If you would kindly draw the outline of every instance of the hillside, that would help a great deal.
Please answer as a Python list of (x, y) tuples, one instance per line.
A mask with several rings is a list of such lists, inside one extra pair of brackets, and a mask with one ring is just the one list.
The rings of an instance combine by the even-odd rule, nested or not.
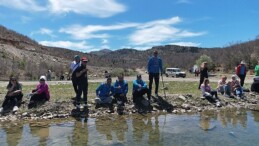
[(194, 65), (196, 60), (202, 55), (205, 54), (211, 57), (215, 66), (220, 66), (226, 71), (233, 71), (234, 67), (242, 60), (245, 60), (252, 69), (257, 62), (259, 55), (259, 39), (258, 39), (243, 43), (237, 43), (224, 48), (209, 48), (185, 47), (172, 45), (160, 46), (156, 46), (144, 51), (141, 51), (133, 49), (123, 49), (112, 51), (107, 49), (88, 53), (84, 53), (63, 48), (43, 46), (28, 37), (8, 29), (3, 26), (0, 26), (0, 62), (1, 60), (0, 80), (6, 80), (11, 74), (19, 75), (21, 79), (31, 80), (36, 79), (42, 74), (45, 74), (49, 69), (54, 72), (58, 77), (68, 71), (69, 64), (73, 59), (74, 55), (86, 56), (89, 60), (89, 76), (102, 76), (104, 71), (107, 70), (112, 73), (125, 72), (126, 74), (130, 74), (127, 69), (145, 68), (147, 63), (148, 58), (152, 55), (154, 50), (157, 50), (164, 63), (164, 67), (179, 67), (184, 69), (188, 69)]

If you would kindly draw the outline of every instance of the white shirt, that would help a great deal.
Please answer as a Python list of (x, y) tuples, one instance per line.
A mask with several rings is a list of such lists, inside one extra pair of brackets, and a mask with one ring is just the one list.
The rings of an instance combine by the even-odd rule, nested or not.
[(80, 66), (81, 66), (81, 62), (77, 63), (75, 62), (77, 61), (73, 61), (70, 66), (71, 71), (72, 69), (72, 74), (76, 69), (77, 68)]

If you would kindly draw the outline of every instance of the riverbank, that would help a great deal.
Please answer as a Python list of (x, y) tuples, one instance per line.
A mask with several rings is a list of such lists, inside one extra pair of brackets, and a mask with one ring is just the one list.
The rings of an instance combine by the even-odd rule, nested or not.
[(34, 109), (27, 109), (27, 104), (25, 101), (20, 108), (16, 113), (8, 112), (4, 113), (0, 118), (0, 122), (10, 121), (33, 120), (48, 119), (67, 118), (72, 117), (76, 118), (87, 117), (93, 118), (118, 115), (147, 114), (171, 113), (173, 114), (196, 113), (209, 110), (210, 111), (215, 111), (229, 109), (247, 109), (252, 110), (259, 111), (259, 104), (258, 106), (259, 95), (251, 95), (248, 93), (246, 93), (247, 100), (240, 99), (228, 98), (220, 95), (219, 98), (221, 103), (221, 107), (217, 107), (216, 104), (200, 97), (189, 94), (171, 94), (164, 96), (152, 97), (152, 101), (150, 106), (145, 106), (145, 100), (142, 107), (135, 107), (131, 100), (126, 104), (123, 111), (115, 105), (114, 107), (115, 111), (111, 114), (108, 108), (102, 107), (96, 109), (92, 99), (89, 102), (87, 110), (76, 110), (73, 104), (73, 100), (67, 101), (46, 102), (45, 104), (38, 107)]

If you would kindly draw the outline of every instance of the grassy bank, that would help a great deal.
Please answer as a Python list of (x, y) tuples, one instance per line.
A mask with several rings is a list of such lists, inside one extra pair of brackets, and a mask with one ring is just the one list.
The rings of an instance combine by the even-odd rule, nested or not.
[[(198, 97), (200, 96), (200, 90), (197, 89), (198, 85), (198, 82), (182, 82), (173, 81), (169, 82), (165, 82), (165, 86), (169, 88), (166, 90), (166, 94), (191, 94)], [(57, 84), (55, 85), (49, 85), (51, 96), (51, 100), (54, 101), (69, 101), (72, 97), (76, 97), (73, 89), (72, 84)], [(99, 83), (89, 83), (88, 92), (88, 100), (92, 99), (96, 96), (95, 92), (96, 88), (101, 84)], [(34, 86), (23, 86), (23, 90), (24, 96), (36, 87)], [(0, 87), (0, 98), (1, 102), (3, 100), (6, 93), (6, 88), (4, 87)], [(128, 98), (131, 98), (132, 88), (132, 82), (128, 82), (129, 86)], [(160, 85), (159, 92), (162, 97), (163, 93), (162, 86), (162, 82), (160, 82)], [(212, 88), (215, 89), (217, 85), (215, 84), (217, 83), (211, 83)], [(154, 91), (154, 83), (153, 85), (153, 93)], [(250, 85), (246, 86), (249, 87)]]

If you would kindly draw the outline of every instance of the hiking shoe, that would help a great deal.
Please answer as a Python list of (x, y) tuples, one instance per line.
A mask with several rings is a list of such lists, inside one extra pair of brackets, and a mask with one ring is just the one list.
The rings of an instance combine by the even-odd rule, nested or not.
[(221, 105), (221, 104), (218, 100), (216, 103), (217, 108), (218, 107), (222, 106)]
[(0, 108), (0, 113), (4, 112), (3, 111), (3, 107)]
[(155, 97), (159, 97), (159, 96), (156, 92)]
[(239, 100), (241, 97), (240, 95), (237, 95), (236, 98), (237, 99)]
[(13, 112), (19, 111), (17, 110), (20, 109), (16, 106), (13, 107)]

